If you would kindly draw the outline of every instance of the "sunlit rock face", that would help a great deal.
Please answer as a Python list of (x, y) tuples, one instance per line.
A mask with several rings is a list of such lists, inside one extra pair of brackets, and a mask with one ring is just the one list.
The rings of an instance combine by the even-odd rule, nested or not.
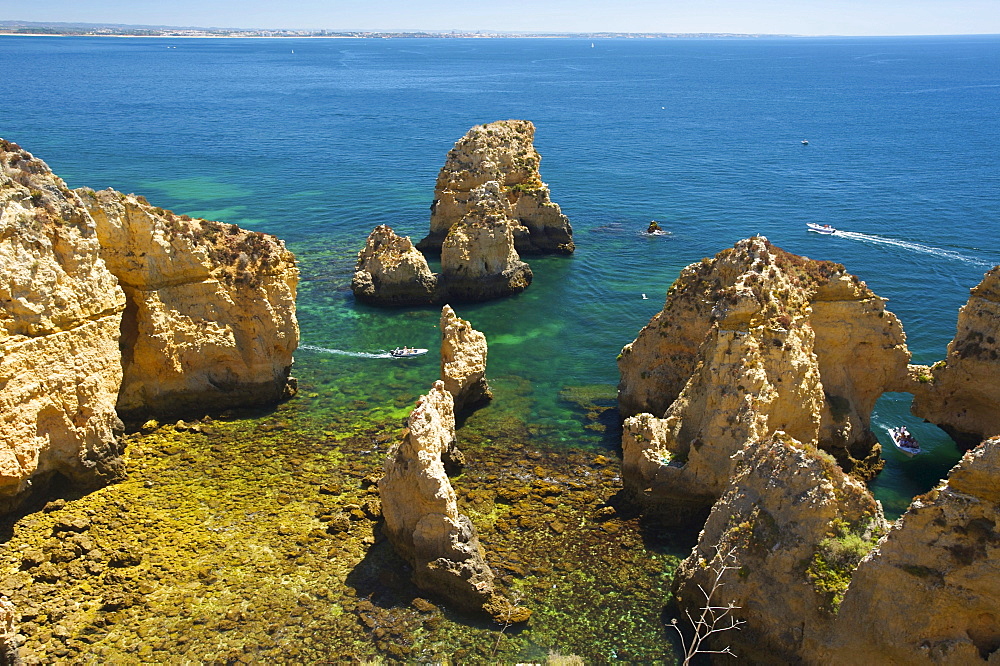
[[(675, 580), (675, 596), (680, 607), (697, 617), (706, 603), (702, 589), (709, 591), (720, 572), (722, 585), (712, 601), (717, 605), (735, 604), (734, 616), (746, 621), (740, 630), (717, 636), (712, 645), (717, 649), (729, 645), (747, 663), (794, 663), (804, 658), (807, 664), (828, 630), (846, 589), (851, 570), (887, 529), (881, 508), (862, 483), (845, 474), (831, 456), (778, 430), (763, 441), (747, 446), (736, 454), (736, 470), (720, 499), (715, 503), (692, 554), (682, 563)], [(865, 552), (849, 552), (844, 562), (830, 557), (832, 539), (838, 539)], [(733, 568), (723, 572), (718, 556), (720, 552), (729, 556), (720, 562)]]
[(942, 427), (966, 450), (983, 439), (1000, 434), (1000, 265), (989, 271), (979, 285), (972, 289), (969, 300), (959, 311), (956, 335), (949, 344), (946, 358), (930, 368), (917, 368), (911, 390), (915, 396), (912, 408), (914, 414)]
[(143, 198), (111, 191), (77, 191), (96, 222), (102, 257), (125, 291), (128, 301), (122, 328), (123, 380), (117, 403), (120, 414), (130, 417), (192, 413), (203, 414), (208, 410), (273, 403), (295, 392), (290, 370), (299, 335), (295, 305), (298, 272), (293, 254), (275, 236), (243, 230), (233, 225), (179, 216), (152, 206)]
[(376, 305), (395, 306), (421, 305), (439, 302), (438, 276), (432, 273), (423, 254), (413, 246), (409, 238), (398, 236), (388, 225), (380, 225), (372, 231), (359, 254), (351, 287), (356, 298), (360, 301)]
[(626, 418), (623, 440), (623, 482), (641, 500), (707, 508), (722, 493), (734, 471), (733, 455), (747, 445), (765, 440), (778, 429), (799, 441), (832, 453), (843, 467), (860, 477), (869, 477), (881, 468), (880, 446), (869, 428), (871, 411), (882, 392), (906, 388), (908, 353), (901, 325), (875, 294), (838, 264), (810, 260), (779, 250), (762, 237), (754, 237), (685, 269), (668, 293), (664, 307), (620, 354), (619, 409)]
[(122, 376), (119, 337), (126, 296), (102, 259), (95, 223), (77, 196), (43, 162), (10, 142), (0, 140), (0, 369), (0, 512), (13, 508), (34, 487), (42, 487), (56, 474), (85, 489), (117, 479), (125, 472), (118, 436), (122, 426), (114, 408)]
[(424, 251), (439, 251), (450, 229), (464, 218), (475, 203), (475, 190), (490, 181), (497, 183), (504, 200), (504, 216), (510, 219), (517, 251), (522, 254), (560, 253), (569, 255), (574, 249), (571, 225), (556, 203), (551, 202), (549, 188), (541, 179), (539, 171), (540, 157), (533, 144), (535, 127), (529, 120), (503, 120), (473, 127), (450, 151), (437, 179), (431, 212), (430, 233), (417, 246)]
[(531, 612), (512, 606), (495, 588), (494, 575), (487, 563), (475, 529), (468, 517), (458, 512), (456, 494), (446, 473), (442, 458), (455, 444), (454, 400), (441, 381), (437, 381), (428, 393), (420, 398), (410, 416), (402, 441), (393, 446), (387, 457), (383, 476), (378, 484), (387, 534), (396, 550), (413, 565), (413, 580), (418, 587), (440, 596), (466, 610), (486, 612), (501, 620), (525, 621)]
[(861, 561), (853, 577), (823, 654), (825, 663), (862, 663), (873, 660), (885, 663), (1000, 664), (1000, 473), (1000, 438), (992, 438), (968, 452), (951, 471), (946, 481), (929, 493), (915, 498), (909, 509), (870, 555)]
[(440, 325), (442, 335), (441, 350), (441, 376), (445, 389), (453, 395), (456, 414), (491, 400), (493, 396), (485, 377), (488, 349), (485, 335), (473, 328), (469, 322), (457, 316), (451, 306), (445, 305), (442, 309)]

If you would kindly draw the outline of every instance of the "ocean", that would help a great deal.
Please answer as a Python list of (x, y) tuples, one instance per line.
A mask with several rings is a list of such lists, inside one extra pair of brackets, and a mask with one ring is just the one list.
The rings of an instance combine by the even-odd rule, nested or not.
[[(0, 110), (0, 134), (41, 158), (70, 185), (143, 193), (156, 206), (276, 234), (298, 255), (301, 271), (298, 313), (303, 338), (293, 371), (304, 387), (290, 419), (397, 424), (439, 373), (436, 354), (401, 361), (379, 357), (382, 351), (401, 345), (438, 348), (438, 308), (379, 309), (356, 304), (348, 288), (357, 252), (372, 228), (383, 223), (418, 241), (427, 231), (435, 178), (450, 147), (473, 125), (512, 117), (534, 121), (543, 178), (573, 225), (577, 251), (572, 257), (528, 258), (536, 277), (527, 292), (509, 299), (455, 308), (487, 335), (496, 400), (467, 422), (468, 429), (499, 415), (518, 422), (532, 445), (614, 456), (616, 428), (595, 418), (594, 407), (610, 407), (617, 383), (616, 354), (662, 306), (665, 292), (683, 267), (757, 233), (793, 253), (840, 262), (869, 285), (902, 320), (915, 364), (943, 359), (960, 308), (985, 271), (1000, 261), (1000, 36), (711, 40), (449, 39), (205, 39), (0, 37), (5, 102)], [(912, 496), (930, 489), (960, 456), (942, 431), (909, 415), (909, 396), (888, 393), (878, 403), (872, 427), (885, 445), (886, 470), (871, 485), (891, 518), (903, 513)], [(885, 427), (907, 424), (929, 453), (908, 460), (890, 447)], [(623, 658), (610, 638), (588, 655), (592, 660)], [(830, 223), (841, 232), (829, 237), (805, 232), (805, 222)], [(339, 461), (353, 455), (332, 439), (303, 445), (335, 449)], [(655, 218), (670, 235), (650, 237), (641, 232)], [(538, 649), (556, 649), (529, 634), (521, 638)], [(535, 654), (522, 645), (507, 654), (524, 658)], [(647, 661), (650, 653), (632, 646), (633, 658)]]

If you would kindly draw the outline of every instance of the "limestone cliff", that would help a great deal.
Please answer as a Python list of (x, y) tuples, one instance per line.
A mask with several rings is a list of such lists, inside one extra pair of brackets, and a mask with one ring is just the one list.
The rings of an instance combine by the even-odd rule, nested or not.
[(514, 617), (526, 620), (529, 611), (516, 609), (495, 591), (493, 572), (487, 564), (474, 527), (468, 517), (458, 512), (455, 492), (445, 472), (442, 455), (455, 444), (455, 423), (452, 396), (438, 380), (427, 394), (420, 398), (410, 416), (403, 440), (390, 449), (385, 465), (384, 475), (378, 483), (386, 532), (397, 551), (412, 564), (414, 583), (425, 590), (443, 596), (462, 608), (474, 611), (485, 610), (501, 621)]
[(501, 204), (503, 200), (498, 183), (491, 181), (472, 191), (471, 199), (474, 203), (461, 220), (450, 229), (441, 248), (442, 279), (449, 299), (455, 301), (481, 301), (518, 293), (530, 285), (532, 278), (531, 268), (520, 259), (515, 247), (512, 226)]
[(747, 622), (740, 630), (719, 635), (714, 647), (732, 646), (737, 656), (751, 663), (790, 663), (811, 658), (842, 599), (853, 569), (887, 527), (880, 508), (863, 484), (844, 474), (832, 457), (779, 431), (757, 445), (744, 447), (737, 455), (737, 469), (720, 500), (715, 504), (693, 552), (682, 564), (674, 581), (678, 605), (694, 613), (706, 603), (698, 585), (708, 590), (720, 563), (717, 552), (732, 556), (722, 562), (734, 567), (725, 572), (715, 605), (724, 605), (732, 601), (739, 607), (735, 614)]
[(399, 237), (388, 225), (380, 225), (371, 232), (364, 247), (359, 254), (351, 287), (357, 300), (378, 305), (400, 306), (429, 304), (439, 302), (438, 276), (432, 273), (425, 258), (412, 244), (408, 237)]
[(623, 440), (623, 482), (642, 499), (707, 507), (723, 492), (734, 469), (731, 456), (745, 446), (761, 441), (777, 430), (832, 453), (845, 468), (865, 478), (881, 468), (880, 447), (869, 429), (870, 412), (880, 394), (906, 385), (908, 353), (902, 328), (878, 297), (840, 265), (804, 259), (778, 249), (762, 237), (754, 237), (684, 270), (667, 295), (665, 306), (620, 355), (619, 407), (626, 419)]
[(517, 251), (523, 254), (552, 253), (570, 254), (574, 249), (571, 226), (557, 204), (551, 202), (548, 186), (542, 182), (539, 171), (540, 157), (533, 144), (535, 128), (531, 122), (522, 120), (506, 120), (475, 126), (452, 148), (437, 178), (434, 201), (431, 207), (430, 234), (417, 245), (424, 251), (436, 251), (440, 249), (450, 229), (465, 217), (475, 197), (474, 190), (490, 181), (498, 182), (507, 204), (507, 216), (513, 220), (512, 231), (517, 243)]
[(98, 192), (85, 189), (77, 191), (96, 222), (102, 257), (123, 286), (128, 302), (122, 326), (123, 379), (116, 406), (123, 416), (138, 417), (150, 414), (175, 414), (275, 402), (295, 389), (289, 373), (298, 338), (295, 302), (298, 273), (293, 255), (274, 236), (242, 230), (235, 225), (188, 218), (152, 206), (141, 197), (122, 194), (110, 189)]
[(0, 511), (11, 509), (32, 486), (40, 486), (57, 473), (80, 487), (92, 487), (120, 477), (124, 472), (121, 447), (116, 437), (122, 426), (115, 412), (115, 402), (122, 375), (118, 345), (125, 297), (102, 258), (94, 222), (78, 198), (43, 162), (11, 143), (0, 139), (0, 369)]
[(474, 329), (469, 322), (458, 317), (448, 304), (441, 309), (440, 328), (442, 333), (441, 352), (441, 377), (445, 389), (454, 397), (455, 414), (493, 399), (485, 375), (488, 349), (485, 334)]
[(964, 665), (979, 663), (1000, 664), (1000, 469), (1000, 438), (990, 439), (966, 454), (937, 489), (916, 498), (907, 512), (870, 555), (861, 562), (853, 576), (826, 649), (819, 653), (824, 663), (930, 663)]
[(981, 283), (971, 290), (969, 301), (959, 311), (956, 335), (948, 347), (946, 359), (929, 368), (917, 373), (917, 381), (912, 384), (910, 390), (915, 396), (912, 408), (914, 414), (942, 427), (962, 446), (966, 449), (989, 437), (1000, 434), (1000, 265), (987, 272)]

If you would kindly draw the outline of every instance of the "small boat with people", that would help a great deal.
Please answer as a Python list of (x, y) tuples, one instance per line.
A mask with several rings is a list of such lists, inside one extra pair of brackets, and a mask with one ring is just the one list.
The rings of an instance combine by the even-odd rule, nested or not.
[(837, 230), (829, 224), (822, 224), (810, 222), (807, 222), (807, 231), (810, 231), (822, 234), (833, 234), (837, 232)]
[(912, 434), (905, 427), (902, 426), (894, 428), (889, 428), (888, 432), (896, 448), (906, 455), (911, 457), (922, 452), (921, 451), (919, 444)]
[(389, 352), (390, 355), (395, 358), (407, 358), (421, 355), (427, 353), (429, 349), (403, 347), (402, 349), (397, 347)]

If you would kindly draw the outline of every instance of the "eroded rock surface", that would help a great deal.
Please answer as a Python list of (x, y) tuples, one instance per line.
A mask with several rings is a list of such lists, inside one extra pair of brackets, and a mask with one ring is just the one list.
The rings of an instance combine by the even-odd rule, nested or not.
[(871, 555), (862, 561), (853, 576), (825, 654), (825, 663), (861, 663), (865, 662), (963, 664), (1000, 663), (1000, 471), (1000, 438), (994, 438), (969, 451), (950, 473), (947, 481), (926, 495), (919, 496)]
[(126, 298), (102, 258), (94, 222), (76, 195), (43, 162), (11, 143), (0, 139), (0, 379), (0, 511), (11, 509), (32, 486), (41, 486), (57, 472), (81, 488), (97, 486), (120, 477), (125, 472), (118, 437), (122, 426), (114, 408), (122, 375), (118, 340)]
[(692, 554), (683, 562), (674, 581), (678, 604), (696, 616), (706, 601), (698, 586), (708, 590), (719, 567), (718, 552), (732, 556), (713, 603), (724, 606), (731, 601), (739, 608), (734, 614), (747, 622), (740, 630), (720, 634), (712, 644), (717, 650), (729, 644), (738, 656), (753, 663), (812, 661), (842, 599), (854, 567), (887, 529), (880, 507), (862, 483), (844, 474), (832, 457), (779, 431), (761, 443), (743, 448), (737, 455), (737, 469), (724, 494), (714, 506)]
[(535, 127), (531, 122), (522, 120), (506, 120), (475, 126), (452, 148), (437, 178), (434, 201), (431, 208), (430, 234), (417, 245), (424, 251), (440, 250), (450, 229), (464, 218), (475, 204), (475, 190), (490, 181), (497, 182), (505, 201), (506, 216), (512, 219), (512, 231), (517, 243), (517, 251), (523, 254), (554, 253), (570, 254), (574, 249), (571, 226), (557, 204), (551, 201), (548, 186), (542, 182), (539, 171), (540, 156), (533, 146)]
[(626, 419), (623, 440), (623, 482), (643, 500), (707, 507), (723, 492), (734, 470), (732, 456), (744, 446), (764, 440), (777, 430), (834, 454), (842, 466), (864, 478), (881, 468), (880, 447), (869, 429), (870, 412), (883, 391), (906, 387), (908, 353), (903, 332), (895, 316), (884, 309), (884, 302), (838, 264), (808, 260), (780, 250), (761, 237), (754, 237), (684, 270), (667, 295), (665, 306), (621, 353), (620, 359), (619, 408)]
[(459, 413), (488, 401), (493, 397), (485, 376), (488, 349), (485, 335), (471, 326), (470, 322), (458, 317), (450, 306), (446, 305), (442, 308), (440, 324), (442, 334), (441, 351), (441, 377), (445, 388), (454, 398), (455, 412)]
[(409, 238), (398, 236), (388, 225), (380, 225), (371, 232), (364, 247), (359, 254), (351, 287), (357, 299), (363, 302), (379, 305), (401, 306), (429, 304), (439, 302), (438, 276), (432, 273), (423, 254), (413, 246)]
[(298, 344), (295, 298), (298, 278), (294, 257), (278, 238), (232, 225), (180, 216), (150, 205), (144, 198), (108, 190), (97, 192), (84, 189), (77, 192), (96, 221), (103, 259), (121, 283), (129, 302), (122, 326), (124, 375), (117, 405), (122, 416), (182, 413), (272, 403), (294, 391), (294, 380), (289, 379), (292, 355)]
[(432, 273), (424, 256), (411, 243), (409, 238), (397, 236), (389, 226), (381, 225), (370, 234), (365, 247), (359, 254), (351, 288), (358, 300), (378, 305), (395, 306), (435, 304), (445, 302), (470, 302), (494, 299), (518, 293), (530, 285), (532, 278), (531, 268), (521, 260), (515, 248), (513, 230), (515, 226), (508, 216), (509, 206), (500, 191), (499, 184), (491, 181), (475, 189), (471, 194), (471, 204), (463, 218), (450, 229), (441, 249), (441, 274)]
[(460, 221), (450, 228), (441, 249), (442, 278), (448, 299), (456, 301), (481, 301), (518, 293), (530, 286), (532, 278), (531, 268), (520, 259), (514, 243), (513, 227), (502, 206), (503, 200), (498, 183), (491, 181), (474, 190), (471, 197), (474, 203)]
[(486, 561), (474, 527), (468, 517), (459, 513), (455, 492), (446, 474), (442, 456), (455, 444), (454, 400), (442, 381), (437, 381), (427, 395), (420, 398), (410, 416), (403, 440), (390, 449), (385, 465), (384, 474), (378, 484), (387, 534), (397, 551), (413, 565), (413, 580), (417, 586), (448, 599), (463, 609), (476, 611), (485, 610), (501, 622), (514, 618), (524, 621), (531, 612), (513, 606), (495, 590), (494, 575)]
[(920, 369), (910, 390), (914, 393), (913, 413), (942, 427), (962, 446), (967, 449), (984, 439), (1000, 434), (1000, 265), (987, 272), (981, 283), (971, 290), (969, 301), (959, 311), (956, 335), (948, 347), (946, 359), (929, 368)]

